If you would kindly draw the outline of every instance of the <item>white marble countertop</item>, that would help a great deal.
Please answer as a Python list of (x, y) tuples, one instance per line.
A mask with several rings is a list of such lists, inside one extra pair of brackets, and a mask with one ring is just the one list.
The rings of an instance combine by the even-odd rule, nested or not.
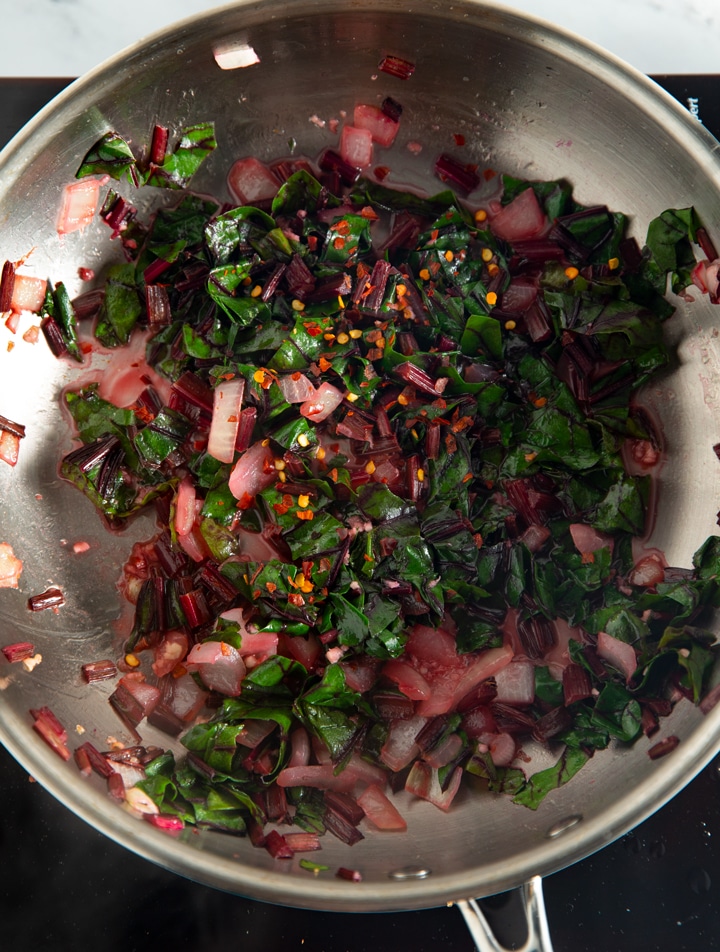
[[(126, 0), (112, 5), (105, 0), (0, 0), (2, 46), (0, 77), (54, 76), (78, 76), (117, 52), (177, 20), (219, 6), (211, 0)], [(646, 73), (720, 73), (720, 0), (572, 0), (516, 0), (505, 5), (554, 22), (602, 46)]]

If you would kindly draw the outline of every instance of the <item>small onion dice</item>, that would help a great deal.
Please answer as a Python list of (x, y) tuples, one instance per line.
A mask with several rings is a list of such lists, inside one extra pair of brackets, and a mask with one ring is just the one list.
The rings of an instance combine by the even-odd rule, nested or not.
[(316, 395), (310, 400), (303, 403), (300, 408), (300, 413), (312, 422), (320, 422), (326, 419), (340, 404), (345, 396), (335, 387), (329, 383), (323, 382), (317, 389)]

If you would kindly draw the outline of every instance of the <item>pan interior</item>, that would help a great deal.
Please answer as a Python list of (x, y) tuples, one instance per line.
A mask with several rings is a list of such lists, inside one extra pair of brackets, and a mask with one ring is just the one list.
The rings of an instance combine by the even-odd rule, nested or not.
[[(330, 126), (360, 102), (377, 103), (390, 94), (404, 105), (401, 136), (386, 160), (392, 171), (388, 184), (434, 188), (430, 173), (436, 155), (453, 149), (454, 134), (465, 137), (464, 160), (528, 178), (568, 178), (579, 201), (629, 212), (633, 234), (641, 238), (650, 220), (665, 208), (694, 204), (712, 234), (720, 225), (720, 172), (715, 141), (660, 90), (608, 56), (544, 24), (483, 3), (334, 2), (330, 0), (266, 2), (231, 5), (183, 23), (124, 53), (69, 88), (17, 137), (0, 159), (0, 255), (15, 261), (35, 247), (27, 270), (65, 282), (72, 296), (83, 289), (77, 267), (101, 270), (118, 257), (103, 223), (59, 239), (54, 227), (61, 194), (88, 148), (109, 128), (137, 143), (146, 141), (154, 122), (182, 125), (214, 119), (220, 146), (193, 186), (229, 200), (224, 177), (232, 159), (242, 156), (316, 155), (337, 140)], [(0, 352), (3, 415), (28, 425), (17, 468), (0, 470), (1, 536), (25, 562), (20, 593), (0, 590), (0, 641), (33, 640), (44, 660), (31, 675), (4, 670), (0, 700), (0, 739), (31, 773), (74, 811), (123, 845), (190, 878), (247, 896), (311, 908), (354, 910), (417, 908), (497, 892), (580, 859), (632, 827), (680, 789), (718, 748), (720, 711), (704, 716), (683, 701), (663, 730), (683, 740), (671, 757), (652, 763), (645, 742), (596, 756), (577, 778), (532, 812), (481, 791), (466, 791), (446, 817), (425, 803), (403, 803), (410, 830), (402, 835), (372, 835), (351, 850), (337, 841), (323, 843), (322, 863), (362, 869), (362, 884), (322, 878), (274, 860), (242, 839), (191, 830), (171, 838), (130, 816), (109, 799), (103, 787), (52, 755), (30, 728), (28, 709), (46, 704), (69, 726), (104, 750), (109, 737), (132, 742), (106, 701), (110, 688), (82, 684), (80, 664), (115, 655), (112, 647), (122, 609), (115, 583), (132, 541), (153, 534), (147, 519), (119, 536), (106, 532), (88, 501), (57, 477), (57, 460), (70, 447), (67, 425), (58, 409), (58, 394), (71, 380), (70, 369), (39, 344)], [(661, 421), (669, 454), (657, 484), (657, 518), (647, 544), (662, 548), (671, 564), (687, 565), (694, 550), (714, 528), (720, 503), (714, 445), (720, 399), (720, 353), (713, 309), (704, 301), (682, 303), (668, 328), (677, 346), (677, 362), (643, 399)], [(68, 602), (59, 613), (28, 614), (25, 598), (51, 584), (61, 586)], [(401, 55), (417, 67), (407, 82), (384, 74), (377, 65), (385, 54)], [(80, 539), (91, 544), (89, 558), (74, 557), (71, 546)], [(167, 737), (143, 729), (144, 742), (167, 746)], [(260, 62), (224, 69), (231, 60)]]

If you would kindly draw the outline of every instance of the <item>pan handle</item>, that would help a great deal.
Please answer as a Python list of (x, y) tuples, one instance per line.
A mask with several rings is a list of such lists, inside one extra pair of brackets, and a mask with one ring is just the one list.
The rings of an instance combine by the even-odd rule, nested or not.
[[(518, 948), (516, 952), (553, 952), (543, 897), (541, 877), (535, 876), (517, 890), (520, 897), (525, 914), (528, 935), (525, 944)], [(499, 944), (488, 921), (475, 899), (456, 901), (475, 943), (478, 952), (507, 952), (506, 947)]]

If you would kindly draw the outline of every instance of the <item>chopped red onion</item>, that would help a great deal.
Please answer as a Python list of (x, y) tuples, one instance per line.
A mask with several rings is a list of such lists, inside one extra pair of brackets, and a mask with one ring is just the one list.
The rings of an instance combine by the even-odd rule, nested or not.
[(241, 415), (241, 408), (245, 387), (245, 380), (241, 375), (228, 380), (221, 380), (214, 389), (213, 412), (208, 441), (208, 453), (220, 462), (229, 463), (233, 462), (237, 436)]
[(630, 682), (637, 667), (637, 656), (633, 646), (602, 631), (597, 635), (597, 652), (599, 656), (621, 672), (626, 677), (626, 682)]

